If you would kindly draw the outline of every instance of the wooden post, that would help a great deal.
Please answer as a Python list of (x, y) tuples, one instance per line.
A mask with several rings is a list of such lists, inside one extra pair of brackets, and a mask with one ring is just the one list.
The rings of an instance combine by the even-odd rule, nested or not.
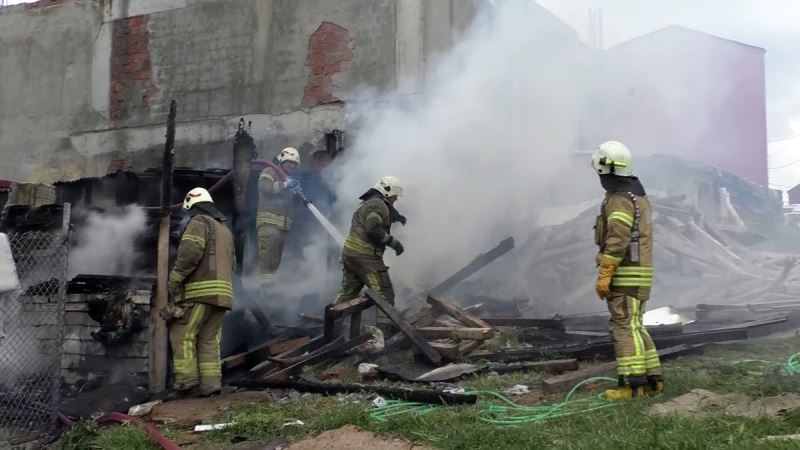
[(162, 216), (159, 228), (157, 251), (157, 270), (156, 293), (150, 307), (149, 388), (151, 393), (160, 393), (166, 389), (167, 373), (167, 325), (158, 313), (166, 306), (168, 299), (167, 285), (169, 257), (169, 230), (170, 226), (173, 165), (176, 111), (177, 103), (172, 100), (167, 121), (167, 128), (165, 148), (163, 157), (162, 168), (161, 202)]
[(236, 272), (242, 275), (248, 216), (247, 191), (251, 161), (255, 156), (255, 145), (253, 140), (245, 126), (244, 119), (240, 119), (234, 142), (233, 151), (234, 189), (234, 204), (233, 225), (235, 250), (237, 257), (237, 263)]

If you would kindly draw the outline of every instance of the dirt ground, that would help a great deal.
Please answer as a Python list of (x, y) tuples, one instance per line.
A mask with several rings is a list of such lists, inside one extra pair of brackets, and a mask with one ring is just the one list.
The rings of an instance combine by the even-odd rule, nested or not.
[(179, 400), (164, 403), (154, 406), (150, 414), (149, 419), (154, 422), (168, 424), (175, 428), (188, 428), (212, 418), (218, 414), (234, 406), (251, 403), (260, 403), (268, 400), (268, 393), (261, 391), (245, 391), (208, 398)]
[(371, 450), (375, 449), (386, 450), (434, 450), (429, 447), (415, 445), (408, 441), (400, 439), (382, 438), (373, 433), (352, 425), (348, 425), (338, 429), (327, 431), (315, 437), (298, 442), (289, 446), (288, 450), (315, 450), (319, 449), (334, 450)]

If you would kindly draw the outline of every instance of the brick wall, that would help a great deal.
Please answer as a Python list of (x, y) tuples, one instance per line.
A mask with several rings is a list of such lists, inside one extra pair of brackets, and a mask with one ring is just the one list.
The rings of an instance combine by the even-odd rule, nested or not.
[(310, 107), (340, 101), (330, 93), (333, 82), (332, 75), (347, 70), (347, 63), (353, 59), (355, 44), (351, 38), (348, 30), (330, 22), (323, 22), (309, 38), (308, 53), (306, 61), (306, 66), (308, 73), (308, 81), (304, 91), (302, 107)]
[(110, 117), (112, 121), (117, 121), (127, 117), (137, 111), (147, 112), (152, 97), (156, 92), (155, 85), (151, 82), (152, 74), (151, 60), (148, 47), (149, 43), (149, 33), (148, 28), (149, 16), (138, 16), (113, 21), (112, 34), (110, 101)]
[(67, 297), (64, 324), (64, 334), (62, 364), (62, 378), (65, 383), (73, 385), (97, 381), (119, 381), (120, 376), (126, 380), (136, 377), (146, 380), (148, 371), (149, 339), (146, 317), (148, 317), (151, 291), (129, 291), (129, 297), (144, 310), (143, 329), (133, 334), (127, 342), (108, 346), (94, 339), (90, 333), (100, 330), (100, 324), (89, 316), (88, 301), (97, 298), (102, 298), (105, 294), (71, 294)]

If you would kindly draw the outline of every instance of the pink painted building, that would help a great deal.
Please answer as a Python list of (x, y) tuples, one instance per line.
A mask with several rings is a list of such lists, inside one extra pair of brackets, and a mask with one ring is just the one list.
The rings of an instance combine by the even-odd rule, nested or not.
[(595, 60), (599, 74), (598, 87), (604, 91), (599, 121), (591, 132), (594, 137), (621, 140), (635, 152), (669, 154), (706, 163), (737, 175), (757, 185), (768, 186), (764, 49), (680, 27), (668, 27), (611, 47)]

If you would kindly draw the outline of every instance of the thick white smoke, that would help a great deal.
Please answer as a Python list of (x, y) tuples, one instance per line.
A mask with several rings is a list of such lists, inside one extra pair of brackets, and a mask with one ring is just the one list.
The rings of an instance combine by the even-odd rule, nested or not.
[(131, 276), (135, 270), (137, 257), (136, 242), (146, 230), (146, 216), (144, 210), (138, 207), (128, 206), (116, 212), (110, 213), (103, 213), (93, 212), (88, 215), (85, 226), (81, 227), (77, 240), (78, 245), (70, 251), (69, 262), (70, 277), (80, 274), (111, 275)]
[(420, 290), (427, 289), (509, 235), (523, 241), (535, 226), (536, 209), (556, 203), (560, 192), (552, 183), (558, 178), (562, 183), (571, 172), (576, 177), (592, 177), (590, 170), (578, 171), (568, 155), (579, 146), (577, 133), (583, 104), (591, 75), (578, 70), (587, 51), (579, 48), (573, 32), (532, 1), (510, 0), (486, 7), (453, 50), (443, 58), (425, 86), (425, 93), (417, 97), (355, 105), (353, 113), (361, 121), (354, 142), (338, 162), (335, 184), (338, 196), (339, 228), (346, 230), (359, 196), (384, 175), (395, 175), (404, 183), (405, 195), (395, 206), (409, 219), (405, 228), (396, 223), (392, 231), (404, 244), (407, 252), (397, 259), (389, 249), (387, 261), (396, 286)]

